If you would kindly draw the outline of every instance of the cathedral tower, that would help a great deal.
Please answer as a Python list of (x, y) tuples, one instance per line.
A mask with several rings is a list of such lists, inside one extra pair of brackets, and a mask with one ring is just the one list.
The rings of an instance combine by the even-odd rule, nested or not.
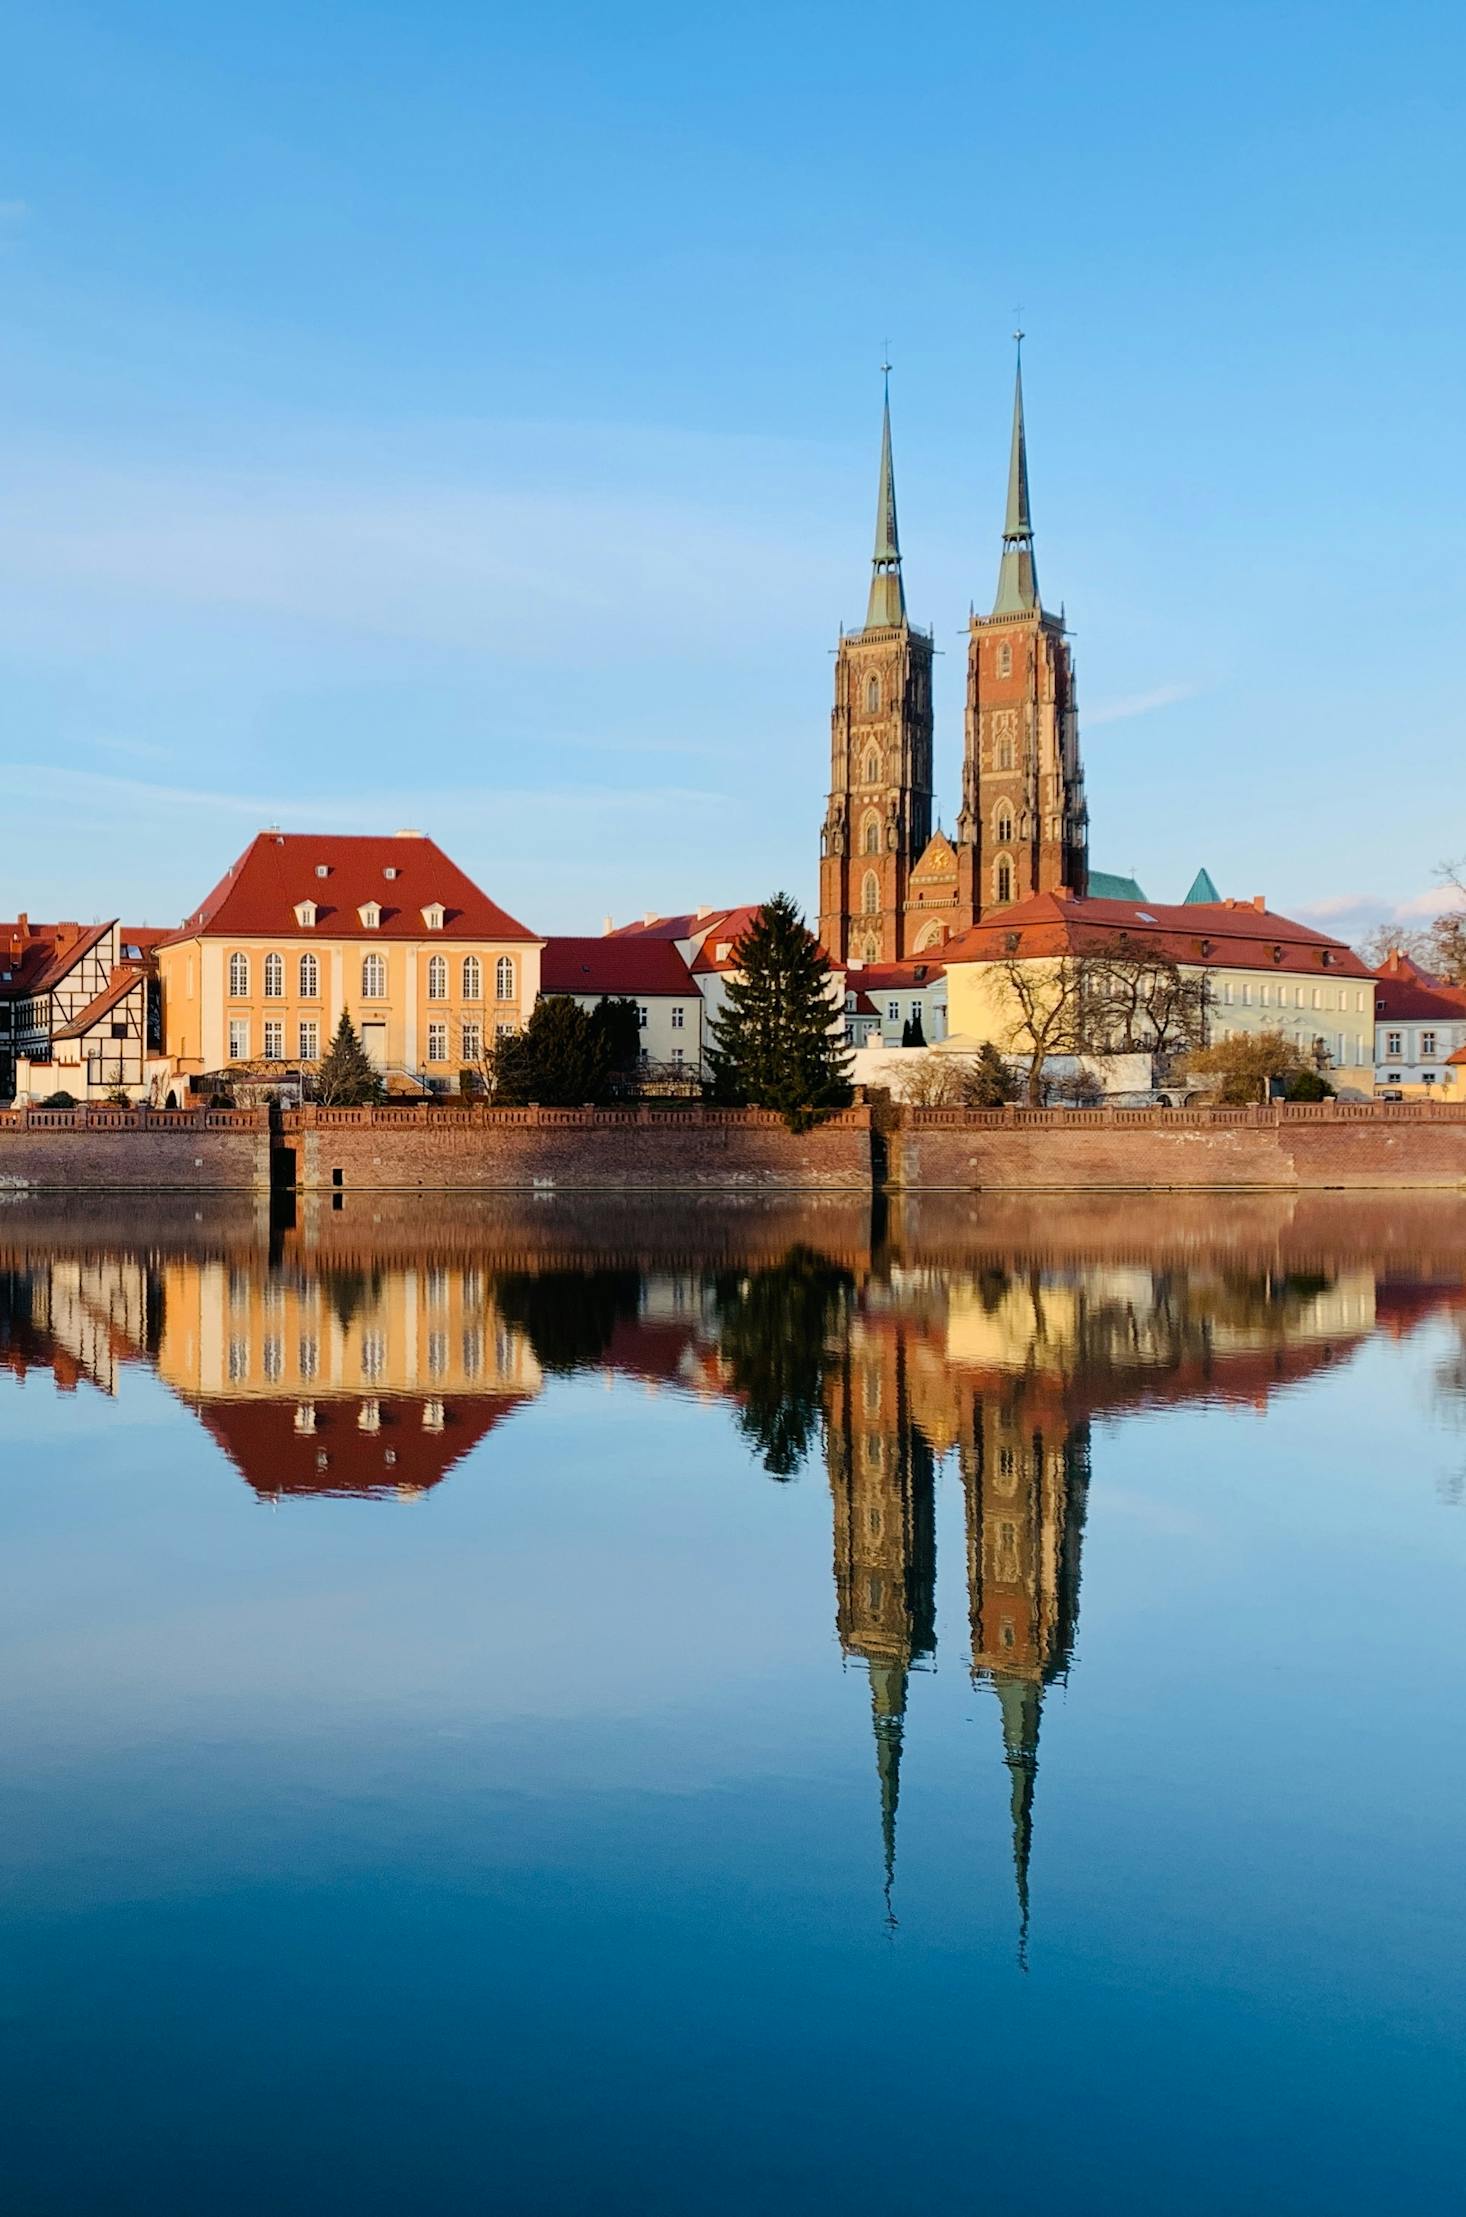
[(962, 798), (957, 824), (958, 904), (966, 922), (987, 909), (1064, 887), (1080, 898), (1088, 891), (1087, 825), (1073, 668), (1063, 620), (1044, 611), (1039, 594), (1030, 503), (1020, 357), (1016, 377), (1008, 488), (998, 588), (992, 614), (970, 619)]
[(905, 954), (904, 930), (911, 872), (930, 840), (932, 807), (932, 636), (911, 626), (906, 609), (897, 524), (887, 383), (884, 411), (873, 569), (865, 627), (841, 637), (836, 658), (829, 801), (821, 841), (819, 937), (831, 960), (893, 961)]

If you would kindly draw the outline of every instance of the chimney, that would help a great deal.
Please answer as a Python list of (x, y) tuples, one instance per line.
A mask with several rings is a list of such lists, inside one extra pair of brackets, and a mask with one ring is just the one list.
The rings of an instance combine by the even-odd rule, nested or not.
[(603, 917), (603, 935), (607, 936), (611, 935), (614, 929), (614, 924), (612, 916), (608, 914)]
[(712, 910), (707, 905), (700, 905), (695, 912), (695, 920), (700, 922), (712, 914)]
[(644, 912), (642, 921), (644, 927), (649, 927), (657, 921), (656, 913), (648, 911)]
[(1252, 906), (1258, 913), (1266, 913), (1266, 900), (1264, 894), (1257, 894), (1252, 897)]

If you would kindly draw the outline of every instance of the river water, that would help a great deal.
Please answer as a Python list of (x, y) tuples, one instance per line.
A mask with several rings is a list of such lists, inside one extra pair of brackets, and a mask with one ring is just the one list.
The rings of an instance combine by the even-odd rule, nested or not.
[(1466, 1584), (1466, 1203), (1437, 1197), (993, 1202), (938, 1195), (876, 1217), (845, 1201), (630, 1209), (565, 1196), (534, 1206), (344, 1200), (287, 1224), (162, 1202), (123, 1212), (0, 1203), (0, 2055), (7, 2212), (802, 2211), (1458, 2212), (1462, 2206)]

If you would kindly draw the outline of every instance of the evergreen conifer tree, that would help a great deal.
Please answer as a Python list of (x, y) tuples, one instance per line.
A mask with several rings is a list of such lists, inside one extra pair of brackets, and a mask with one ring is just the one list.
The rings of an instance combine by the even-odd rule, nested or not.
[(996, 1107), (1005, 1105), (1016, 1098), (1017, 1080), (995, 1045), (989, 1041), (981, 1045), (968, 1090), (968, 1105), (976, 1107)]
[(524, 1029), (501, 1038), (492, 1055), (492, 1075), (495, 1100), (507, 1105), (582, 1106), (602, 1098), (606, 1083), (610, 1051), (603, 1026), (598, 1026), (590, 1013), (567, 995), (553, 995), (538, 1001)]
[(919, 1007), (913, 1014), (909, 1023), (909, 1044), (915, 1048), (924, 1048), (926, 1044), (921, 1013)]
[(830, 996), (828, 964), (791, 897), (780, 892), (758, 910), (732, 954), (740, 974), (728, 984), (724, 1010), (711, 1021), (714, 1096), (727, 1103), (769, 1108), (781, 1113), (792, 1130), (805, 1129), (821, 1115), (849, 1103), (849, 1050), (833, 1025), (837, 1015)]
[(383, 1088), (380, 1074), (368, 1055), (348, 1013), (343, 1011), (338, 1027), (326, 1055), (318, 1066), (315, 1081), (316, 1096), (321, 1103), (334, 1106), (368, 1105), (380, 1100)]

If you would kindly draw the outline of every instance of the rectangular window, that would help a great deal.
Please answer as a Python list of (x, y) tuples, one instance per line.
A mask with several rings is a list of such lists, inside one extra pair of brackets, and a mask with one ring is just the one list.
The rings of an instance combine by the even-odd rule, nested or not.
[(441, 1063), (447, 1060), (447, 1026), (445, 1022), (435, 1021), (427, 1025), (427, 1058), (430, 1063)]
[(1400, 1056), (1403, 1052), (1403, 1034), (1398, 1031), (1391, 1031), (1386, 1033), (1385, 1051), (1388, 1056)]
[(283, 1043), (284, 1029), (283, 1023), (278, 1020), (267, 1020), (263, 1027), (263, 1048), (264, 1060), (278, 1061), (283, 1059), (284, 1051)]
[(230, 1020), (228, 1030), (228, 1055), (230, 1061), (241, 1061), (249, 1058), (249, 1024), (247, 1019), (237, 1018)]
[(684, 1028), (685, 1020), (685, 1010), (681, 1003), (673, 1006), (671, 1014), (671, 1029), (680, 1030)]
[(638, 1004), (638, 1023), (640, 1029), (646, 1029), (649, 1021), (649, 1010), (646, 1004)]
[(481, 1025), (476, 1021), (466, 1021), (462, 1027), (462, 1055), (465, 1063), (472, 1064), (481, 1059), (482, 1049)]
[(675, 1064), (681, 1064), (684, 1059), (684, 1051), (681, 1045), (675, 1045), (672, 1050), (672, 1059)]
[(900, 1020), (900, 1003), (895, 1000), (889, 1000), (887, 1007), (887, 1020), (894, 1023)]
[(500, 1022), (495, 1025), (495, 1038), (502, 1038), (515, 1035), (516, 1027), (512, 1022)]
[(1250, 981), (1244, 981), (1241, 988), (1241, 1001), (1244, 1006), (1250, 1006), (1252, 999), (1252, 987)]
[(1433, 1030), (1425, 1030), (1421, 1032), (1420, 1051), (1422, 1058), (1433, 1059), (1437, 1052), (1437, 1033)]
[(298, 1055), (302, 1061), (316, 1061), (319, 1057), (319, 1026), (316, 1020), (302, 1020), (298, 1028)]

